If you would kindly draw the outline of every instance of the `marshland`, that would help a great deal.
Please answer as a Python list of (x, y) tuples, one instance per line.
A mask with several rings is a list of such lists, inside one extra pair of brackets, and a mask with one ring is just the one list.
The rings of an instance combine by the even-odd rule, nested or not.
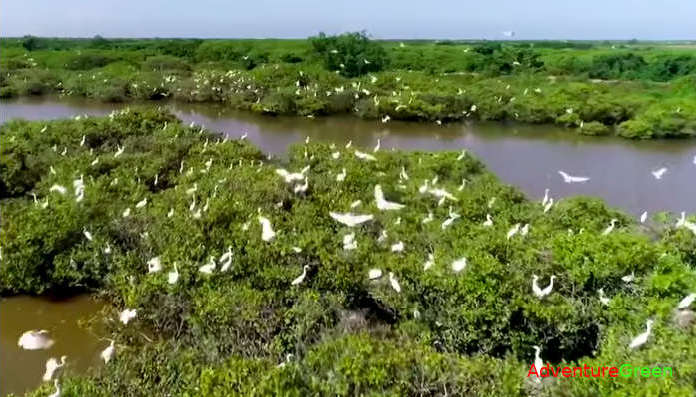
[[(696, 140), (696, 51), (690, 41), (377, 40), (362, 32), (297, 39), (137, 39), (9, 37), (0, 38), (0, 354), (0, 393), (31, 396), (226, 396), (309, 395), (692, 396), (696, 390), (696, 215)], [(537, 365), (671, 367), (674, 377), (562, 379), (528, 377), (530, 366)]]

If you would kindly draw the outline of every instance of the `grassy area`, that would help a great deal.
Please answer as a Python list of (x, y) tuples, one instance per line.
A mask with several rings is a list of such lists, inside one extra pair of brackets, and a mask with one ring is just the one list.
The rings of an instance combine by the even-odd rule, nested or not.
[[(118, 346), (112, 360), (81, 376), (68, 370), (61, 382), (65, 394), (78, 396), (391, 395), (585, 396), (590, 395), (693, 396), (696, 389), (696, 330), (692, 309), (676, 310), (677, 303), (696, 286), (696, 239), (688, 227), (676, 227), (670, 214), (657, 214), (646, 226), (594, 199), (581, 197), (557, 201), (549, 210), (499, 181), (472, 154), (378, 151), (374, 161), (358, 158), (356, 149), (310, 143), (293, 146), (287, 160), (269, 159), (245, 140), (222, 141), (217, 134), (181, 124), (171, 115), (155, 109), (130, 109), (106, 117), (44, 122), (12, 121), (0, 126), (0, 244), (2, 248), (0, 294), (93, 292), (110, 304), (94, 323), (105, 327)], [(525, 377), (534, 358), (534, 345), (540, 346), (542, 359), (555, 365), (632, 366), (669, 366), (676, 372), (672, 378), (631, 378), (547, 379), (539, 383)], [(352, 228), (332, 219), (330, 211), (373, 215), (373, 219)], [(554, 290), (542, 300), (532, 293), (532, 274), (538, 275), (543, 288), (555, 274)], [(655, 320), (652, 334), (640, 349), (628, 348), (629, 341), (644, 330), (646, 319)], [(373, 193), (379, 183), (387, 199), (406, 206), (397, 210), (379, 210)], [(115, 319), (123, 308), (137, 309), (137, 317), (125, 326)], [(276, 235), (264, 241), (260, 216), (268, 219)], [(279, 167), (304, 175), (288, 184), (278, 172)], [(45, 396), (54, 389), (47, 383), (29, 396)], [(158, 256), (162, 269), (150, 274), (148, 262)], [(213, 274), (202, 273), (200, 267), (215, 262)], [(614, 218), (618, 221), (612, 233), (602, 233)], [(345, 236), (353, 234), (357, 247), (351, 250)], [(369, 279), (370, 269), (381, 269), (382, 276)], [(170, 284), (168, 273), (176, 270), (179, 279)], [(438, 204), (443, 190), (453, 195)], [(466, 257), (464, 269), (452, 265)], [(291, 284), (305, 269), (303, 282)], [(508, 236), (517, 224), (519, 233)]]
[(350, 113), (366, 118), (414, 120), (442, 123), (468, 119), (479, 120), (513, 120), (531, 123), (554, 123), (566, 126), (581, 134), (597, 135), (614, 134), (629, 138), (696, 137), (696, 50), (687, 43), (581, 42), (433, 42), (426, 41), (386, 42), (371, 41), (359, 34), (334, 37), (316, 37), (305, 40), (212, 40), (44, 39), (40, 38), (0, 39), (0, 97), (52, 94), (87, 97), (105, 101), (155, 100), (167, 98), (195, 102), (222, 102), (232, 107), (268, 114), (315, 116)]

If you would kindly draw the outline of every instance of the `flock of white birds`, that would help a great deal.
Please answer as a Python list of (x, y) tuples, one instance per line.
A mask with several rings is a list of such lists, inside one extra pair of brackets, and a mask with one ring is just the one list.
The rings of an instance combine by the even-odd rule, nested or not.
[[(21, 335), (18, 345), (26, 350), (49, 349), (54, 343), (47, 330), (30, 330)], [(308, 189), (310, 165), (296, 173), (278, 167), (275, 172), (284, 182), (292, 186), (295, 194), (302, 194)], [(437, 185), (437, 177), (425, 180), (418, 188), (419, 194), (433, 196), (439, 206), (447, 202), (456, 203), (458, 199), (455, 194)], [(374, 219), (374, 215), (331, 211), (327, 215), (335, 221), (350, 228), (361, 225)], [(219, 271), (224, 272), (231, 267), (233, 254), (231, 246), (219, 259), (211, 256), (208, 262), (198, 268), (200, 273), (212, 275), (220, 264)], [(375, 184), (374, 189), (374, 202), (379, 211), (399, 211), (406, 205), (386, 199), (381, 185)], [(531, 293), (538, 299), (543, 299), (553, 293), (555, 275), (550, 275), (548, 284), (542, 288), (538, 283), (540, 277), (535, 274), (531, 278)], [(270, 244), (277, 234), (270, 219), (262, 215), (260, 208), (257, 219), (261, 227), (261, 239)], [(48, 359), (43, 380), (49, 382), (66, 362), (66, 357), (62, 356), (60, 362), (54, 358)], [(651, 334), (653, 319), (647, 319), (645, 332), (633, 338), (628, 347), (633, 349), (645, 345)], [(85, 183), (82, 175), (73, 181), (74, 198), (77, 203), (84, 199)], [(186, 196), (195, 196), (189, 208), (193, 218), (201, 217), (201, 209), (196, 208), (195, 194), (199, 186), (195, 184), (185, 191)], [(505, 235), (508, 240), (519, 234), (523, 236), (529, 233), (530, 225), (517, 223)], [(155, 274), (164, 270), (160, 257), (154, 257), (146, 262), (148, 274)], [(125, 308), (119, 315), (119, 320), (124, 326), (137, 317), (137, 309)], [(573, 176), (559, 169), (560, 175), (566, 183), (587, 183), (591, 178), (584, 176)], [(350, 233), (343, 236), (343, 250), (353, 250), (357, 248), (356, 233)], [(112, 339), (110, 343), (99, 355), (107, 365), (116, 352), (115, 343)], [(550, 212), (555, 202), (546, 188), (541, 204), (544, 213)], [(450, 266), (454, 274), (463, 271), (467, 265), (467, 257), (462, 257), (453, 261)], [(167, 277), (168, 284), (176, 284), (180, 278), (177, 263), (173, 263)], [(353, 149), (354, 157), (364, 161), (378, 161), (376, 155)], [(400, 293), (402, 288), (395, 274), (391, 270), (388, 274), (389, 284), (395, 293)], [(460, 217), (450, 206), (448, 216), (441, 224), (442, 229), (447, 228)], [(677, 310), (688, 310), (696, 297), (696, 293), (690, 293), (678, 305)], [(683, 212), (675, 227), (686, 227), (696, 234), (696, 224), (687, 221)], [(308, 275), (309, 266), (304, 265), (300, 275), (291, 282), (292, 287), (303, 283)], [(379, 280), (384, 274), (381, 268), (371, 268), (366, 276), (370, 280)], [(54, 184), (48, 192), (62, 195), (69, 194), (65, 186)], [(434, 254), (430, 253), (422, 268), (426, 271), (435, 264)], [(402, 252), (405, 247), (404, 242), (399, 241), (391, 245), (391, 252)], [(610, 298), (606, 297), (603, 290), (598, 289), (599, 301), (604, 305), (610, 304)], [(601, 235), (607, 235), (615, 229), (617, 220), (613, 219)], [(409, 180), (407, 170), (402, 168), (398, 178), (402, 184)], [(656, 179), (661, 179), (667, 171), (667, 167), (651, 172)], [(134, 205), (135, 210), (148, 206), (148, 198), (143, 198)], [(92, 233), (84, 226), (82, 235), (91, 243), (94, 239)], [(495, 221), (488, 213), (482, 226), (493, 227)], [(421, 219), (423, 224), (435, 220), (431, 211)], [(347, 172), (345, 168), (335, 178), (339, 183), (345, 180)], [(119, 146), (113, 156), (118, 158), (126, 150), (125, 146)], [(48, 205), (48, 198), (41, 204), (34, 194), (34, 203), (45, 209)], [(541, 347), (535, 346), (535, 362), (540, 361)], [(630, 274), (621, 279), (627, 283), (633, 282), (636, 275)], [(131, 215), (132, 211), (129, 206), (121, 213), (124, 218)], [(331, 154), (332, 159), (338, 160), (342, 154), (339, 150)], [(56, 391), (52, 396), (60, 396), (60, 385), (55, 379)], [(111, 246), (107, 243), (102, 250), (106, 254), (111, 253)], [(351, 209), (357, 208), (362, 204), (359, 200), (351, 204)], [(496, 198), (492, 197), (488, 203), (489, 209), (494, 205)], [(640, 216), (641, 224), (647, 220), (646, 212)], [(381, 142), (378, 141), (373, 153), (380, 151)], [(456, 159), (461, 160), (467, 155), (465, 150)], [(388, 234), (385, 229), (379, 239), (384, 240)], [(467, 182), (465, 178), (458, 190), (463, 190)], [(212, 158), (205, 165), (208, 171), (212, 164)], [(346, 150), (351, 149), (352, 141), (345, 145)], [(174, 215), (173, 207), (166, 216), (170, 217)], [(302, 252), (300, 247), (292, 247), (293, 251)], [(242, 226), (243, 230), (248, 230), (249, 222)], [(184, 172), (183, 160), (179, 172)], [(202, 210), (207, 211), (208, 200)], [(80, 142), (81, 147), (85, 142), (84, 136)], [(55, 170), (51, 166), (50, 172), (55, 175)], [(395, 223), (400, 223), (401, 217)], [(309, 143), (309, 138), (304, 142)]]

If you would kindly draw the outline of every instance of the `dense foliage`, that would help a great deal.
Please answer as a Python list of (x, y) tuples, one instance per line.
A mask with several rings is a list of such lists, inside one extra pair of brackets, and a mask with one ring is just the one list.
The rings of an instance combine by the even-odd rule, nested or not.
[[(269, 159), (245, 140), (229, 140), (196, 126), (183, 127), (171, 114), (155, 109), (130, 109), (102, 118), (40, 122), (12, 121), (0, 126), (1, 225), (0, 294), (93, 292), (110, 304), (103, 316), (92, 321), (104, 325), (118, 345), (114, 359), (83, 376), (68, 371), (61, 381), (66, 396), (388, 395), (488, 395), (492, 396), (561, 395), (692, 396), (696, 390), (693, 310), (674, 311), (677, 303), (696, 286), (696, 238), (688, 228), (676, 228), (669, 214), (662, 214), (646, 226), (590, 197), (561, 200), (548, 211), (513, 188), (502, 184), (472, 154), (378, 151), (375, 161), (359, 159), (355, 148), (311, 143), (293, 146), (286, 160)], [(537, 383), (525, 377), (534, 356), (533, 345), (541, 346), (544, 362), (605, 365), (670, 365), (677, 373), (672, 379), (558, 379)], [(329, 211), (372, 214), (375, 219), (351, 228), (332, 220)], [(626, 346), (650, 318), (655, 320), (654, 332), (644, 347), (633, 350)], [(532, 273), (540, 276), (542, 286), (555, 274), (554, 292), (542, 300), (532, 294)], [(380, 211), (372, 193), (380, 183), (388, 200), (405, 204), (401, 210)], [(286, 183), (276, 169), (299, 173), (306, 165), (307, 191), (294, 191), (306, 181)], [(263, 240), (259, 216), (268, 217), (277, 235), (269, 241)], [(114, 319), (123, 308), (137, 308), (137, 317), (126, 326)], [(529, 224), (529, 234), (505, 237), (514, 224)], [(163, 270), (149, 274), (147, 261), (159, 256)], [(443, 189), (453, 195), (440, 206), (434, 189)], [(355, 232), (356, 249), (344, 250), (345, 236)], [(229, 270), (220, 271), (224, 253), (231, 252)], [(468, 258), (464, 270), (453, 271), (453, 261)], [(30, 395), (43, 396), (54, 390), (48, 384)], [(601, 233), (614, 217), (618, 222), (613, 233)], [(215, 262), (213, 274), (201, 273), (200, 266)], [(383, 276), (369, 280), (369, 269), (380, 268)], [(290, 284), (307, 267), (306, 277), (299, 285)], [(176, 284), (168, 283), (168, 271), (180, 274)], [(610, 300), (605, 306), (599, 299), (600, 287)], [(400, 283), (400, 292), (391, 285), (390, 273)], [(403, 251), (394, 253), (393, 244), (404, 243)], [(621, 278), (634, 273), (633, 283)], [(489, 214), (494, 224), (484, 225)], [(434, 262), (425, 268), (430, 253)]]
[(318, 35), (307, 40), (182, 40), (88, 39), (51, 39), (32, 37), (0, 40), (0, 97), (54, 94), (92, 98), (107, 101), (156, 100), (168, 98), (194, 102), (221, 102), (231, 107), (263, 113), (309, 116), (350, 113), (366, 118), (431, 121), (440, 123), (463, 120), (508, 120), (532, 123), (553, 123), (565, 126), (580, 134), (595, 135), (616, 134), (623, 137), (639, 139), (696, 136), (696, 53), (688, 43), (666, 44), (574, 42), (496, 42), (418, 41), (396, 42), (370, 40), (365, 33), (349, 33), (337, 36)]

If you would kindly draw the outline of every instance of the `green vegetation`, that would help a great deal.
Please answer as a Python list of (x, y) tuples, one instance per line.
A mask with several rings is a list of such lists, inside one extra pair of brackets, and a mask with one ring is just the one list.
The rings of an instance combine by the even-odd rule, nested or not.
[[(0, 246), (0, 295), (92, 292), (111, 304), (94, 323), (105, 326), (118, 345), (113, 360), (81, 376), (68, 370), (61, 381), (65, 395), (75, 396), (390, 395), (586, 396), (590, 395), (693, 396), (696, 391), (696, 327), (691, 310), (674, 311), (677, 303), (696, 286), (696, 239), (688, 228), (676, 228), (669, 214), (658, 214), (648, 227), (590, 197), (561, 200), (549, 211), (500, 182), (472, 154), (380, 151), (375, 162), (358, 159), (352, 149), (313, 143), (293, 146), (286, 160), (270, 159), (244, 140), (224, 141), (216, 134), (180, 124), (172, 115), (157, 109), (130, 109), (106, 117), (45, 122), (12, 121), (0, 126)], [(548, 379), (540, 384), (525, 378), (534, 357), (533, 345), (541, 346), (543, 360), (555, 364), (655, 366), (662, 363), (675, 369), (674, 378), (586, 379)], [(375, 215), (373, 220), (351, 229), (331, 219), (329, 211), (348, 212), (356, 199), (363, 202), (352, 212)], [(297, 173), (307, 165), (308, 191), (299, 194), (275, 172), (278, 167)], [(433, 179), (456, 198), (438, 206), (435, 195), (418, 192), (424, 181)], [(233, 254), (229, 270), (203, 274), (198, 269), (213, 257), (216, 263), (229, 248)], [(398, 211), (378, 211), (372, 193), (380, 183), (388, 200), (406, 204)], [(532, 273), (539, 275), (543, 286), (556, 274), (553, 292), (542, 301), (531, 294)], [(642, 331), (647, 318), (655, 319), (654, 331), (644, 347), (631, 351), (627, 343)], [(258, 215), (268, 217), (278, 235), (264, 242)], [(115, 320), (123, 308), (137, 308), (137, 317), (126, 326)], [(529, 234), (505, 238), (514, 224), (530, 224)], [(344, 235), (355, 232), (356, 250), (343, 250)], [(148, 275), (148, 260), (159, 256), (163, 270)], [(463, 256), (469, 259), (466, 268), (456, 274), (450, 264)], [(175, 285), (166, 281), (176, 262), (180, 277)], [(84, 181), (84, 197), (78, 202), (74, 181)], [(306, 265), (308, 274), (300, 285), (290, 285)], [(49, 384), (28, 395), (45, 396), (54, 390)], [(461, 216), (444, 229), (441, 224), (453, 211)], [(608, 236), (601, 233), (614, 217), (619, 222)], [(382, 278), (368, 280), (369, 269), (382, 269)], [(400, 282), (400, 293), (390, 286), (389, 273)], [(600, 287), (611, 300), (605, 307), (599, 300)], [(404, 252), (392, 252), (390, 245), (403, 241)], [(435, 257), (431, 268), (423, 270), (429, 252)], [(628, 284), (621, 278), (633, 272), (636, 280)], [(493, 227), (482, 225), (490, 213)], [(345, 167), (345, 181), (335, 180)], [(422, 222), (431, 211), (434, 221)], [(459, 191), (463, 177), (469, 182)]]
[(319, 35), (306, 40), (258, 40), (130, 39), (50, 39), (33, 37), (0, 39), (0, 97), (54, 94), (85, 97), (106, 101), (158, 100), (167, 98), (193, 102), (222, 102), (231, 107), (269, 114), (312, 116), (351, 113), (365, 118), (449, 122), (464, 120), (509, 120), (530, 123), (553, 123), (566, 126), (581, 134), (594, 135), (616, 134), (628, 138), (640, 139), (696, 136), (696, 51), (690, 43), (504, 42), (417, 41), (395, 42), (369, 40), (365, 33), (351, 33), (338, 36)]

